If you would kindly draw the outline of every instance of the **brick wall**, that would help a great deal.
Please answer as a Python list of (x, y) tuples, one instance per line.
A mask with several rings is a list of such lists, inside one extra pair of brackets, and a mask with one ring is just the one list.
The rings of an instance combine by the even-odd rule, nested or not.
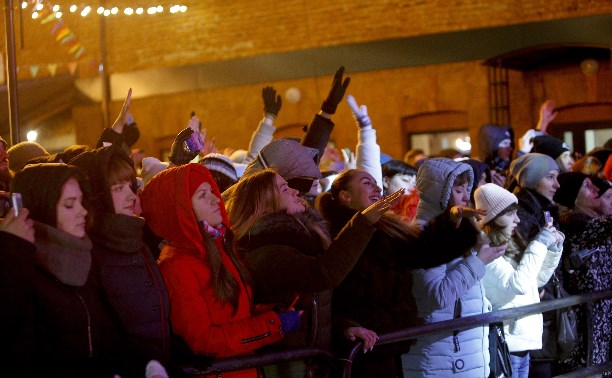
[[(167, 67), (210, 62), (269, 53), (486, 27), (600, 14), (612, 13), (612, 2), (580, 0), (520, 1), (383, 1), (343, 0), (331, 2), (290, 0), (276, 3), (262, 0), (204, 1), (185, 1), (189, 8), (186, 14), (135, 17), (119, 16), (107, 18), (109, 73), (126, 72), (156, 67)], [(350, 74), (353, 79), (349, 90), (360, 102), (368, 105), (383, 151), (395, 157), (402, 157), (405, 146), (400, 124), (402, 117), (429, 111), (457, 110), (466, 112), (470, 134), (474, 141), (479, 126), (488, 121), (486, 69), (480, 62), (464, 62)], [(330, 76), (271, 83), (260, 83), (132, 100), (132, 111), (141, 127), (142, 136), (137, 146), (156, 154), (156, 140), (173, 136), (185, 126), (190, 111), (195, 110), (220, 147), (246, 148), (251, 134), (261, 117), (261, 86), (274, 85), (282, 93), (291, 86), (302, 90), (302, 100), (297, 104), (285, 103), (276, 125), (308, 123), (314, 112), (318, 110), (331, 82)], [(511, 95), (513, 123), (518, 136), (537, 121), (537, 107), (543, 98), (556, 98), (559, 105), (584, 101), (612, 101), (609, 84), (598, 84), (598, 78), (584, 78), (577, 67), (560, 71), (527, 74), (511, 73)], [(44, 65), (59, 62), (58, 72), (65, 70), (72, 59), (65, 46), (58, 44), (51, 34), (52, 25), (29, 18), (29, 12), (24, 12), (24, 47), (17, 52), (18, 66), (41, 65), (40, 75), (46, 75)], [(65, 9), (69, 3), (63, 1), (65, 24), (74, 32), (93, 59), (81, 62), (78, 75), (84, 77), (97, 75), (99, 21), (97, 15), (86, 18), (69, 14)], [(78, 143), (94, 144), (97, 138), (99, 110), (93, 106), (73, 110)], [(339, 146), (355, 148), (356, 129), (347, 106), (342, 104), (333, 120), (337, 123), (333, 137)], [(117, 115), (121, 103), (112, 103), (111, 110)], [(610, 65), (602, 69), (609, 83)], [(21, 69), (20, 78), (28, 77), (27, 69)], [(138, 4), (153, 5), (150, 0)]]

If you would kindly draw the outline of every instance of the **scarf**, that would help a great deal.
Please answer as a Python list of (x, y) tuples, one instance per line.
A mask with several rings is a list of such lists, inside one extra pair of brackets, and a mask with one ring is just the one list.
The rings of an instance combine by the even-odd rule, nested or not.
[(92, 260), (91, 256), (92, 242), (86, 237), (82, 238), (78, 238), (62, 231), (54, 227), (38, 222), (34, 222), (36, 242), (35, 241), (36, 249), (35, 257), (37, 265), (41, 267), (60, 281), (65, 284), (71, 286), (83, 286), (86, 282), (90, 271)]

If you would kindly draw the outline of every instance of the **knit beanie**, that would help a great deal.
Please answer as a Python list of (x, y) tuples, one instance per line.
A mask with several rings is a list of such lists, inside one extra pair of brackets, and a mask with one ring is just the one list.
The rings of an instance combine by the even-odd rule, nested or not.
[(262, 148), (256, 159), (251, 162), (244, 172), (244, 177), (267, 168), (275, 168), (279, 174), (287, 181), (297, 177), (305, 177), (315, 179), (321, 179), (321, 174), (316, 162), (317, 160), (319, 151), (313, 148), (307, 147), (302, 145), (296, 140), (283, 138), (272, 141)]
[(147, 157), (143, 159), (142, 164), (143, 167), (141, 173), (143, 185), (146, 185), (155, 175), (169, 167), (169, 162), (162, 162), (156, 158), (152, 157)]
[(27, 164), (29, 160), (39, 157), (44, 156), (49, 156), (49, 153), (39, 144), (35, 142), (24, 141), (17, 144), (13, 146), (7, 151), (9, 156), (9, 167), (12, 171), (17, 172), (23, 169)]
[(211, 171), (215, 171), (220, 173), (228, 177), (235, 182), (238, 180), (237, 172), (233, 164), (232, 160), (228, 157), (222, 154), (218, 153), (210, 153), (203, 157), (203, 159), (199, 162)]
[(560, 185), (553, 198), (555, 202), (564, 206), (570, 209), (574, 207), (579, 191), (584, 181), (588, 176), (581, 172), (567, 172), (558, 176), (557, 179)]
[(531, 152), (541, 153), (549, 156), (554, 159), (560, 156), (564, 151), (569, 151), (569, 147), (562, 141), (556, 138), (549, 135), (541, 135), (533, 138), (533, 147)]
[(474, 195), (475, 205), (477, 209), (483, 209), (487, 211), (487, 213), (479, 222), (481, 226), (485, 225), (495, 218), (511, 205), (518, 204), (518, 200), (516, 196), (500, 186), (492, 183), (487, 183), (477, 188)]
[(510, 174), (517, 180), (519, 187), (530, 189), (534, 189), (540, 181), (543, 178), (550, 172), (554, 170), (559, 171), (559, 168), (554, 159), (547, 155), (539, 153), (528, 153), (519, 157), (512, 162), (510, 166)]

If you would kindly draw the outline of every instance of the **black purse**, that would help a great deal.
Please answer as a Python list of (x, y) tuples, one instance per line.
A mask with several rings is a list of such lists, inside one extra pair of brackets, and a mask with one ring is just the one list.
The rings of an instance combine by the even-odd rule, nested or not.
[(505, 339), (503, 328), (503, 323), (494, 323), (489, 325), (489, 341), (490, 363), (490, 378), (510, 378), (512, 375), (512, 370), (510, 358), (510, 352)]

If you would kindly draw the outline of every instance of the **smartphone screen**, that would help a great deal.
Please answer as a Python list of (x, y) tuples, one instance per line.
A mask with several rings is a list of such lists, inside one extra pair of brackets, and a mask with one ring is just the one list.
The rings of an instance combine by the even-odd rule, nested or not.
[(12, 193), (11, 196), (11, 200), (12, 206), (14, 209), (14, 215), (17, 216), (19, 215), (19, 212), (23, 206), (22, 202), (22, 198), (20, 193)]

